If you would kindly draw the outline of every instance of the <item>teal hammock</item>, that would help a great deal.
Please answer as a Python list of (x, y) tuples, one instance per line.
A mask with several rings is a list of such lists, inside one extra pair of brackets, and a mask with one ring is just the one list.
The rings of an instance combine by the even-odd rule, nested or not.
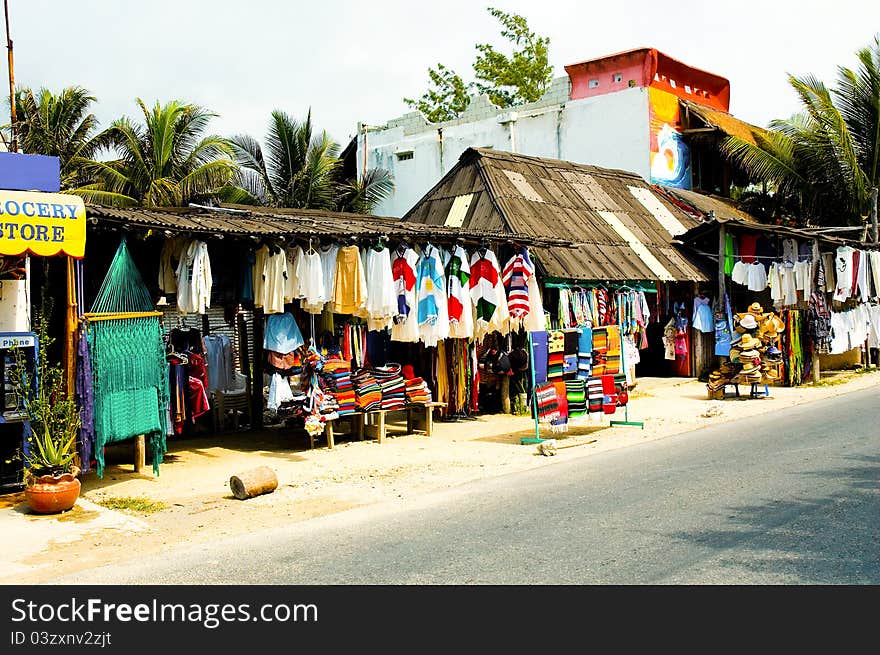
[(127, 316), (109, 319), (108, 314), (135, 314), (155, 311), (149, 292), (132, 260), (124, 236), (88, 315), (88, 343), (92, 369), (94, 405), (95, 449), (98, 476), (103, 478), (105, 445), (143, 435), (148, 438), (151, 446), (153, 469), (157, 476), (166, 450), (167, 410), (169, 402), (167, 366), (159, 316)]

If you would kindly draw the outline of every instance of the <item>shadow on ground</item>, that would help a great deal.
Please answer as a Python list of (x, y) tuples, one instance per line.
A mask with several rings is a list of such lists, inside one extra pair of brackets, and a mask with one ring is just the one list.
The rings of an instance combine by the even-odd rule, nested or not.
[(729, 508), (728, 530), (681, 532), (673, 536), (721, 552), (733, 548), (747, 548), (752, 554), (752, 559), (744, 563), (739, 559), (735, 566), (751, 569), (754, 574), (773, 574), (797, 579), (803, 584), (880, 584), (880, 456), (846, 457), (853, 464), (829, 471), (805, 473), (816, 478), (830, 478), (846, 487), (842, 491), (797, 502), (770, 500), (763, 504)]

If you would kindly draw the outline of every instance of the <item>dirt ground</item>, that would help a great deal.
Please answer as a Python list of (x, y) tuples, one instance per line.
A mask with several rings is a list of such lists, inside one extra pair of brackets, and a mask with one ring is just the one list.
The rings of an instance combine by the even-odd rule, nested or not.
[[(71, 572), (187, 544), (192, 544), (377, 503), (405, 503), (413, 496), (483, 478), (579, 458), (589, 467), (589, 455), (606, 450), (629, 447), (694, 429), (879, 385), (880, 372), (826, 374), (819, 385), (796, 388), (771, 387), (769, 397), (707, 401), (705, 385), (693, 379), (642, 378), (630, 395), (630, 421), (645, 421), (644, 429), (633, 426), (608, 427), (608, 421), (571, 426), (567, 433), (555, 434), (542, 425), (541, 437), (555, 439), (556, 455), (542, 456), (535, 445), (521, 445), (520, 438), (534, 436), (534, 422), (526, 416), (492, 415), (454, 422), (436, 422), (431, 438), (421, 433), (405, 435), (403, 421), (391, 422), (384, 443), (338, 436), (335, 449), (318, 446), (311, 451), (307, 438), (285, 430), (267, 429), (260, 432), (228, 432), (176, 440), (171, 437), (159, 476), (133, 472), (129, 448), (108, 449), (108, 464), (103, 480), (92, 473), (85, 476), (80, 499), (72, 511), (50, 517), (29, 514), (20, 494), (0, 496), (0, 529), (7, 547), (0, 551), (0, 584), (39, 583)], [(235, 499), (229, 488), (229, 477), (263, 464), (275, 470), (280, 484), (275, 492), (243, 501)], [(116, 498), (126, 504), (132, 497), (154, 502), (154, 508), (114, 510), (101, 505)], [(622, 409), (612, 419), (623, 420)]]

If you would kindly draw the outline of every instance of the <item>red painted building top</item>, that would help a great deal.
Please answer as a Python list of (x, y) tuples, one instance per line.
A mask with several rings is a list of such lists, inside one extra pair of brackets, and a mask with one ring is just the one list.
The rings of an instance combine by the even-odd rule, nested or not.
[(681, 97), (725, 112), (729, 112), (730, 84), (726, 78), (690, 66), (668, 56), (654, 48), (640, 48), (565, 66), (571, 81), (571, 100), (592, 97), (622, 90), (633, 86), (657, 88)]

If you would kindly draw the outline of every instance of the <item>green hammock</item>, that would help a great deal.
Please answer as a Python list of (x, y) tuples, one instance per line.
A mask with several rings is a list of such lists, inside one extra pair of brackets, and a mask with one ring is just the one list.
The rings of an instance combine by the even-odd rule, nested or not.
[(132, 260), (123, 237), (89, 315), (88, 343), (93, 377), (95, 448), (98, 476), (103, 478), (105, 445), (143, 435), (148, 436), (151, 446), (154, 472), (159, 475), (159, 466), (166, 451), (167, 408), (169, 403), (167, 366), (159, 316), (138, 316), (101, 320), (101, 315), (146, 312), (155, 311), (149, 292)]

